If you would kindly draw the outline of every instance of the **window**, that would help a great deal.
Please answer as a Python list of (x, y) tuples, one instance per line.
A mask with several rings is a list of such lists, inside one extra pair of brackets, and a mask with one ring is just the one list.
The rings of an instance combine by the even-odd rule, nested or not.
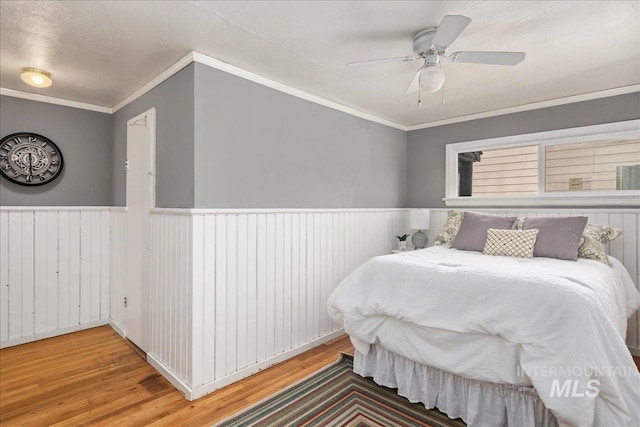
[(493, 205), (515, 206), (534, 205), (625, 205), (640, 203), (640, 120), (624, 122), (469, 142), (447, 145), (446, 203), (450, 206)]
[(545, 147), (545, 192), (565, 191), (640, 190), (640, 139), (609, 140), (586, 143), (559, 144)]
[(522, 147), (488, 150), (474, 153), (473, 161), (468, 161), (470, 153), (458, 153), (459, 169), (459, 196), (475, 196), (480, 197), (510, 195), (516, 196), (537, 195), (538, 183), (538, 146), (527, 146)]

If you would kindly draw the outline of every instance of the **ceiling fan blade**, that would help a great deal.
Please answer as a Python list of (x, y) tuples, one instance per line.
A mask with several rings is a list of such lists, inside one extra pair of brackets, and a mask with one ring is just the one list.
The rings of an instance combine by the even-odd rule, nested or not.
[(405, 93), (408, 94), (416, 92), (419, 90), (420, 73), (421, 73), (424, 67), (422, 67), (418, 69), (418, 70), (415, 74), (412, 80)]
[(516, 65), (523, 61), (526, 55), (524, 52), (502, 52), (480, 51), (461, 51), (453, 53), (449, 57), (449, 61), (456, 63), (472, 63), (479, 64), (502, 65), (507, 65), (511, 66)]
[(470, 18), (460, 15), (446, 15), (439, 26), (431, 42), (431, 46), (444, 50), (458, 37), (471, 22)]
[(405, 57), (393, 57), (389, 58), (375, 59), (360, 61), (350, 62), (344, 65), (347, 66), (356, 65), (360, 64), (369, 63), (373, 63), (380, 62), (378, 63), (391, 62), (407, 62), (415, 60), (421, 58), (404, 56)]

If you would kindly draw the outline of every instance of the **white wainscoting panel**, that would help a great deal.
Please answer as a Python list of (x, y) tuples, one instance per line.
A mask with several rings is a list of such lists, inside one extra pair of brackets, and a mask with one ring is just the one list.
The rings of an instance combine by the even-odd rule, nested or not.
[(110, 208), (76, 207), (1, 207), (0, 215), (0, 348), (19, 344), (108, 323), (110, 303)]
[(125, 273), (125, 223), (127, 212), (125, 208), (114, 208), (111, 212), (111, 238), (110, 242), (111, 248), (110, 271), (111, 277), (111, 286), (109, 298), (110, 302), (110, 323), (113, 329), (119, 334), (124, 337), (126, 336), (125, 323), (125, 310), (124, 299), (126, 294), (124, 277)]
[[(623, 230), (623, 234), (609, 244), (609, 254), (623, 263), (637, 287), (640, 288), (640, 209), (580, 209), (464, 209), (510, 216), (587, 216), (590, 224), (609, 225)], [(629, 319), (626, 343), (634, 354), (640, 355), (640, 316), (637, 312)], [(429, 231), (429, 241), (433, 242), (442, 228), (447, 218), (447, 212), (452, 209), (431, 209), (431, 227)]]
[[(340, 334), (341, 326), (333, 323), (326, 313), (326, 299), (343, 278), (371, 257), (389, 253), (397, 244), (396, 235), (408, 232), (408, 209), (253, 209), (232, 210), (154, 209), (152, 213), (151, 298), (151, 343), (148, 360), (191, 400), (309, 349)], [(74, 331), (110, 322), (121, 335), (125, 335), (124, 278), (125, 209), (92, 207), (1, 207), (0, 215), (0, 348)], [(481, 209), (477, 211), (516, 216), (586, 215), (590, 223), (607, 224), (623, 229), (625, 233), (609, 245), (610, 254), (622, 261), (637, 285), (640, 278), (640, 211), (636, 209)], [(633, 352), (640, 354), (640, 316), (634, 315), (629, 322), (627, 344)], [(429, 239), (432, 243), (446, 220), (448, 209), (432, 209)]]
[(193, 270), (192, 253), (193, 236), (191, 215), (152, 215), (151, 228), (151, 243), (152, 247), (151, 262), (150, 316), (151, 334), (149, 358), (160, 364), (177, 378), (187, 383), (192, 369), (191, 357), (192, 353), (192, 274)]
[(308, 349), (341, 333), (341, 325), (334, 324), (327, 314), (326, 302), (329, 295), (346, 275), (369, 258), (390, 252), (396, 245), (394, 236), (407, 230), (407, 211), (403, 209), (296, 210), (189, 210), (155, 209), (152, 218), (152, 349), (149, 360), (190, 399), (194, 399)]

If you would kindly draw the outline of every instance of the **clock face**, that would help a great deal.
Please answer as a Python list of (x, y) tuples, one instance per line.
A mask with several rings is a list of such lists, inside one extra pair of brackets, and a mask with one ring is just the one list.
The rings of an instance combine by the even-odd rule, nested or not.
[(0, 174), (12, 182), (22, 185), (31, 186), (43, 185), (55, 179), (61, 172), (63, 168), (63, 157), (58, 147), (49, 139), (37, 134), (23, 132), (9, 135), (0, 140)]

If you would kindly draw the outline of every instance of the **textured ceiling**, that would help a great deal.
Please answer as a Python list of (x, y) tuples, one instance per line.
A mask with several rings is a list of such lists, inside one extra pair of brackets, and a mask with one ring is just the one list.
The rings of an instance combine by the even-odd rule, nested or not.
[[(67, 1), (1, 1), (0, 6), (0, 87), (112, 107), (191, 51), (197, 51), (281, 83), (403, 125), (418, 124), (631, 85), (640, 83), (640, 2), (592, 1), (370, 1), (227, 2), (185, 1)], [(403, 94), (419, 63), (384, 63), (345, 67), (346, 62), (384, 57), (412, 55), (412, 36), (421, 29), (438, 25), (446, 14), (461, 14), (472, 18), (472, 23), (448, 50), (487, 50), (526, 51), (526, 61), (515, 67), (444, 63), (446, 104), (440, 105), (440, 93), (424, 95), (421, 109), (417, 107), (417, 94)], [(54, 85), (46, 89), (34, 89), (21, 82), (18, 74), (23, 66), (41, 67), (53, 73)]]

